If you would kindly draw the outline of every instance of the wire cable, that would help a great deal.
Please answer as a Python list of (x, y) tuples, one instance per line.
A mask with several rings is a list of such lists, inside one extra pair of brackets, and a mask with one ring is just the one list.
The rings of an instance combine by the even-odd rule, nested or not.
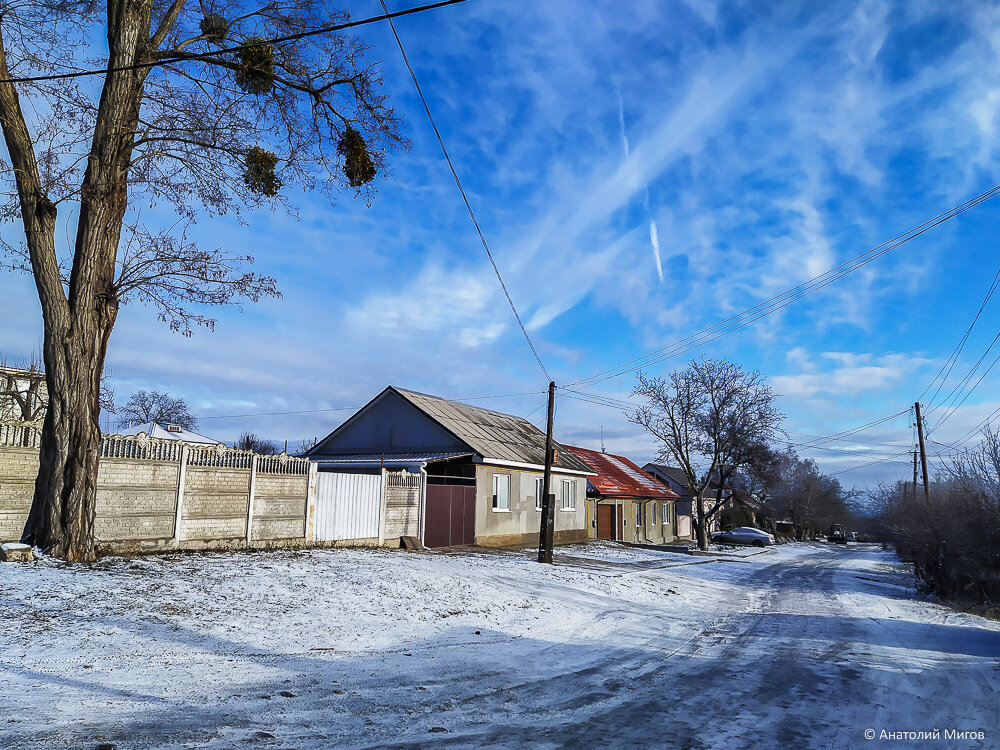
[(991, 284), (969, 327), (939, 371), (916, 400), (921, 401), (926, 393), (933, 387), (935, 381), (941, 378), (940, 383), (928, 402), (929, 407), (933, 404), (958, 360), (960, 355), (983, 311), (1000, 283), (1000, 269), (999, 267)]
[(379, 0), (398, 46), (404, 63), (409, 73), (431, 126), (465, 204), (467, 210), (519, 327), (537, 363), (548, 382), (552, 380), (537, 351), (528, 333), (495, 260), (453, 163), (441, 134), (434, 120), (417, 78), (398, 34), (392, 21), (392, 14), (389, 13), (385, 0)]
[(909, 451), (904, 451), (889, 458), (885, 458), (833, 472), (830, 473), (831, 476), (855, 471), (883, 463), (895, 463), (908, 464), (908, 461), (899, 461), (898, 458), (909, 453)]
[[(278, 416), (323, 413), (341, 411), (357, 411), (362, 406), (346, 406), (318, 409), (262, 413), (239, 414), (225, 415), (198, 416), (198, 420), (222, 419), (267, 416)], [(530, 392), (511, 393), (459, 398), (446, 399), (457, 402), (463, 402), (534, 395), (545, 393), (545, 391), (528, 391)]]
[(909, 230), (813, 278), (698, 332), (622, 364), (568, 384), (570, 386), (592, 387), (598, 383), (636, 371), (703, 346), (772, 314), (835, 282), (943, 223), (996, 196), (1000, 191), (998, 185)]
[(202, 60), (258, 47), (262, 44), (279, 44), (366, 25), (385, 20), (391, 23), (393, 18), (405, 16), (461, 3), (468, 0), (441, 0), (437, 2), (391, 13), (386, 10), (385, 15), (374, 16), (359, 20), (329, 25), (293, 34), (244, 45), (239, 45), (222, 49), (170, 57), (110, 68), (81, 70), (65, 73), (0, 79), (0, 84), (15, 83), (13, 84), (72, 79), (90, 76), (152, 68), (179, 62)]

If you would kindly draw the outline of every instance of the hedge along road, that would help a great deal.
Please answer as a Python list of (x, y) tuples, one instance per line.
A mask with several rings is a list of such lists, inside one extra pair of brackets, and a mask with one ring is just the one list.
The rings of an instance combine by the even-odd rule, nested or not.
[(1000, 624), (950, 610), (917, 597), (894, 556), (870, 546), (787, 545), (747, 558), (717, 561), (601, 543), (560, 549), (555, 567), (537, 565), (528, 554), (415, 555), (401, 552), (357, 550), (196, 555), (105, 560), (93, 566), (65, 566), (48, 559), (32, 565), (0, 564), (0, 616), (5, 624), (0, 647), (0, 668), (19, 689), (5, 692), (0, 746), (25, 748), (115, 743), (121, 748), (228, 747), (249, 742), (261, 747), (609, 747), (754, 748), (784, 746), (841, 748), (874, 746), (880, 732), (958, 731), (984, 732), (984, 746), (999, 744), (996, 713), (1000, 673)]

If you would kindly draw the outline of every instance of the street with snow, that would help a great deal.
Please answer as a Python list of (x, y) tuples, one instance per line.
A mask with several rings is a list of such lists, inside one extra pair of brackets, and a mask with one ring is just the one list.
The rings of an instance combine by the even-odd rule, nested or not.
[[(902, 563), (875, 545), (792, 544), (713, 558), (595, 543), (558, 549), (552, 568), (534, 562), (529, 551), (419, 554), (382, 550), (322, 550), (105, 559), (92, 567), (51, 561), (0, 565), (0, 664), (4, 685), (0, 703), (0, 747), (153, 748), (485, 747), (834, 748), (1000, 746), (1000, 623), (957, 612), (917, 595)], [(945, 739), (949, 729), (985, 739)], [(899, 739), (899, 732), (927, 733), (927, 740)]]

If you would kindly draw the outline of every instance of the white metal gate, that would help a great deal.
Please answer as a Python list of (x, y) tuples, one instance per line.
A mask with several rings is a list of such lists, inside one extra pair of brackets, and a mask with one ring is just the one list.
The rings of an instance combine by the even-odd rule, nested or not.
[(380, 537), (382, 507), (382, 475), (319, 472), (317, 479), (317, 494), (315, 524), (315, 541), (328, 541), (376, 538)]

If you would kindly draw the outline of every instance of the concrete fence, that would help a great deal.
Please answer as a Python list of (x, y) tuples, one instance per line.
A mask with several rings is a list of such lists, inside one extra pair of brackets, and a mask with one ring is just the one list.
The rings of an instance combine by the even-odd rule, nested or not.
[[(265, 548), (303, 545), (312, 540), (312, 516), (315, 505), (316, 467), (307, 460), (284, 455), (266, 456), (220, 446), (199, 446), (141, 436), (108, 436), (101, 440), (95, 530), (100, 549), (110, 553), (148, 550)], [(31, 427), (0, 425), (0, 541), (18, 541), (30, 507), (38, 465), (38, 429)]]

